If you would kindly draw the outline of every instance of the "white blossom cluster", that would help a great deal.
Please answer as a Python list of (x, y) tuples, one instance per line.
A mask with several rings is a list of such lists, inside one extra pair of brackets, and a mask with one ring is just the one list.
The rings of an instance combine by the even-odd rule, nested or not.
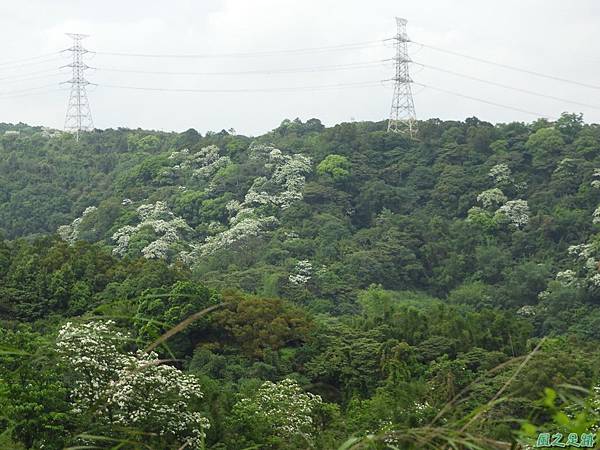
[(507, 164), (503, 163), (494, 166), (490, 169), (488, 175), (493, 179), (494, 183), (499, 185), (508, 184), (512, 184), (513, 182), (512, 174), (511, 170)]
[(533, 305), (525, 305), (523, 306), (517, 310), (517, 314), (523, 317), (532, 317), (536, 315), (537, 311), (536, 312), (536, 307)]
[(213, 236), (209, 236), (203, 244), (196, 246), (191, 253), (183, 255), (185, 261), (192, 261), (196, 254), (203, 256), (213, 254), (219, 250), (236, 246), (241, 244), (250, 238), (259, 236), (266, 230), (274, 228), (278, 223), (277, 218), (270, 216), (261, 218), (248, 217), (234, 223), (231, 227), (224, 231)]
[(559, 174), (561, 173), (566, 174), (572, 174), (576, 168), (577, 160), (572, 158), (563, 158), (562, 160), (558, 162), (557, 166), (554, 171), (554, 173)]
[(599, 224), (600, 222), (600, 206), (596, 208), (592, 215), (592, 223), (595, 224)]
[(595, 168), (593, 173), (592, 176), (593, 179), (590, 184), (593, 188), (600, 189), (600, 168)]
[(265, 168), (270, 169), (272, 173), (270, 179), (259, 177), (254, 180), (253, 184), (246, 195), (242, 206), (248, 207), (267, 204), (272, 204), (283, 209), (290, 207), (294, 201), (302, 199), (302, 192), (305, 182), (305, 174), (311, 173), (311, 158), (301, 154), (285, 155), (280, 150), (273, 147), (261, 145), (253, 145), (250, 150), (250, 158), (265, 160)]
[(597, 254), (598, 254), (596, 246), (589, 244), (580, 244), (576, 245), (573, 245), (568, 248), (568, 252), (570, 255), (575, 257), (585, 270), (589, 272), (597, 272), (598, 265)]
[(192, 171), (192, 176), (205, 179), (209, 178), (221, 168), (228, 165), (232, 162), (228, 156), (221, 156), (218, 146), (213, 145), (201, 148), (197, 153), (191, 154), (188, 149), (172, 152), (169, 158), (177, 163), (171, 168), (176, 171)]
[(485, 208), (497, 207), (502, 205), (507, 202), (507, 198), (504, 194), (501, 189), (497, 188), (493, 188), (484, 191), (480, 193), (477, 197), (477, 201), (481, 203)]
[(72, 372), (71, 377), (73, 385), (71, 396), (74, 411), (78, 413), (93, 408), (101, 401), (111, 382), (117, 378), (118, 370), (127, 363), (127, 358), (119, 352), (119, 348), (127, 337), (114, 329), (114, 321), (105, 322), (93, 322), (82, 324), (76, 324), (68, 322), (60, 329), (56, 343), (56, 350), (60, 357), (67, 361)]
[(166, 259), (170, 250), (172, 245), (180, 240), (183, 232), (191, 230), (183, 218), (175, 216), (168, 208), (164, 202), (158, 201), (153, 204), (145, 204), (138, 207), (137, 211), (140, 221), (136, 226), (132, 226), (128, 225), (121, 228), (113, 234), (112, 239), (117, 245), (113, 250), (114, 255), (124, 256), (128, 249), (131, 238), (144, 227), (151, 227), (155, 233), (160, 236), (142, 249), (142, 253), (145, 258), (152, 259)]
[[(586, 287), (590, 290), (600, 290), (600, 245), (596, 242), (592, 241), (589, 243), (583, 243), (569, 246), (568, 250), (568, 254), (575, 259), (576, 266), (572, 269), (566, 269), (557, 273), (556, 279), (562, 286)], [(600, 223), (600, 207), (594, 211), (593, 223)], [(537, 296), (541, 299), (545, 299), (550, 293), (547, 289)], [(595, 220), (598, 216), (598, 221)]]
[[(590, 405), (598, 416), (600, 413), (600, 386), (598, 385), (591, 388)], [(600, 425), (596, 422), (591, 428), (592, 431), (597, 432), (600, 430)]]
[(218, 147), (214, 145), (202, 148), (202, 149), (192, 157), (191, 162), (194, 167), (198, 167), (193, 172), (193, 176), (201, 178), (209, 178), (220, 169), (230, 164), (232, 160), (227, 156), (220, 156)]
[(263, 383), (256, 393), (251, 398), (243, 398), (234, 405), (233, 410), (234, 415), (242, 420), (247, 419), (261, 421), (270, 428), (273, 434), (283, 439), (302, 438), (308, 443), (312, 441), (316, 432), (313, 420), (314, 411), (323, 403), (321, 397), (310, 393), (304, 392), (295, 380), (287, 378), (277, 383), (267, 381)]
[(563, 271), (559, 271), (556, 275), (555, 280), (565, 287), (577, 285), (578, 283), (577, 273), (575, 271), (568, 269)]
[(173, 151), (168, 158), (168, 159), (173, 160), (179, 160), (179, 159), (187, 157), (188, 154), (189, 156), (189, 149), (185, 148), (179, 151)]
[(307, 260), (298, 261), (294, 269), (294, 272), (289, 275), (289, 281), (294, 284), (299, 285), (305, 285), (312, 277), (313, 271), (313, 267), (311, 263)]
[[(598, 251), (597, 246), (590, 244), (577, 244), (569, 247), (568, 250), (569, 255), (573, 256), (580, 265), (581, 272), (585, 281), (586, 281), (589, 288), (594, 289), (600, 288), (600, 274), (598, 271), (600, 266), (600, 262), (598, 259)], [(567, 270), (558, 273), (570, 272), (569, 273), (577, 274), (576, 272), (571, 270)]]
[(203, 448), (203, 443), (206, 436), (205, 431), (210, 427), (209, 420), (191, 408), (191, 403), (200, 401), (203, 396), (201, 385), (195, 377), (183, 373), (175, 367), (160, 364), (155, 353), (150, 355), (140, 355), (136, 358), (131, 358), (128, 364), (119, 371), (116, 380), (109, 385), (106, 407), (110, 410), (113, 423), (127, 427), (134, 427), (142, 429), (150, 429), (162, 436), (174, 437), (191, 449)]
[(580, 258), (587, 259), (591, 257), (593, 253), (593, 248), (591, 244), (578, 244), (569, 246), (568, 250), (568, 254), (575, 257)]
[(174, 367), (162, 365), (156, 355), (124, 353), (119, 350), (126, 336), (115, 330), (113, 321), (80, 324), (66, 323), (59, 332), (56, 347), (58, 354), (71, 370), (70, 379), (72, 384), (71, 399), (74, 411), (78, 413), (93, 412), (101, 422), (156, 432), (161, 436), (173, 438), (191, 449), (202, 449), (209, 421), (193, 408), (203, 397), (201, 386), (193, 376), (185, 374)]
[(596, 289), (600, 288), (600, 273), (595, 273), (589, 278), (588, 279), (589, 284), (591, 288)]
[(517, 200), (512, 200), (507, 202), (496, 211), (496, 217), (499, 221), (508, 223), (516, 228), (520, 228), (526, 225), (529, 221), (529, 217), (530, 211), (526, 200), (519, 199)]
[(263, 145), (252, 145), (249, 150), (249, 158), (264, 162), (264, 167), (271, 173), (269, 178), (263, 176), (255, 178), (243, 201), (232, 200), (225, 206), (230, 214), (229, 223), (230, 227), (212, 236), (207, 237), (204, 243), (194, 246), (194, 250), (183, 255), (184, 260), (191, 262), (198, 256), (205, 256), (213, 254), (219, 250), (241, 245), (250, 238), (259, 236), (264, 232), (277, 226), (279, 222), (275, 215), (262, 213), (259, 208), (267, 205), (274, 206), (279, 210), (283, 210), (289, 207), (296, 201), (302, 199), (302, 192), (305, 182), (305, 175), (311, 171), (311, 160), (307, 156), (298, 154), (286, 155), (278, 149)]
[(305, 182), (305, 174), (311, 172), (311, 159), (305, 155), (297, 154), (289, 156), (284, 156), (279, 160), (283, 162), (277, 165), (274, 172), (271, 180), (276, 184), (285, 188), (277, 194), (273, 201), (283, 209), (288, 208), (294, 201), (302, 199), (302, 192)]
[(466, 220), (471, 220), (475, 217), (482, 214), (491, 218), (492, 216), (486, 210), (493, 212), (496, 223), (502, 223), (510, 225), (518, 229), (526, 225), (529, 221), (530, 211), (527, 201), (522, 199), (509, 200), (502, 190), (498, 186), (512, 185), (518, 189), (523, 188), (515, 183), (511, 171), (507, 164), (502, 163), (496, 165), (491, 168), (488, 174), (497, 186), (480, 193), (477, 197), (477, 201), (483, 205), (484, 209), (478, 207), (474, 207), (469, 210), (469, 218)]
[(83, 212), (81, 217), (74, 219), (70, 225), (63, 225), (58, 227), (57, 232), (62, 239), (70, 244), (75, 243), (79, 236), (79, 228), (84, 218), (91, 213), (98, 209), (94, 206), (88, 206)]

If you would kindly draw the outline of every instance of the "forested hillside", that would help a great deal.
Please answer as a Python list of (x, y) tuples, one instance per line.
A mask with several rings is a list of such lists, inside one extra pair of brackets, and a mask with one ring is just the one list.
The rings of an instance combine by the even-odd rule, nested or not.
[(40, 127), (0, 124), (0, 375), (0, 449), (114, 448), (125, 449), (337, 449), (514, 448), (514, 442), (535, 444), (539, 432), (583, 433), (600, 427), (600, 125), (584, 123), (580, 115), (566, 114), (554, 122), (490, 124), (471, 117), (463, 122), (432, 120), (420, 122), (416, 140), (386, 131), (386, 122), (352, 122), (325, 128), (318, 119), (286, 121), (270, 133), (257, 137), (238, 136), (233, 130), (203, 135), (192, 129), (182, 133), (122, 129), (85, 132), (81, 138)]

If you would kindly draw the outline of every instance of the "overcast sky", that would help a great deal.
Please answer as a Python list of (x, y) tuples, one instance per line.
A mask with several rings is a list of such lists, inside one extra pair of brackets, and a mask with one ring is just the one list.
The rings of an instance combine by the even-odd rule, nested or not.
[[(394, 15), (407, 18), (409, 35), (414, 41), (592, 85), (600, 85), (600, 2), (596, 0), (462, 0), (458, 1), (436, 0), (170, 0), (36, 1), (0, 0), (0, 122), (21, 122), (62, 128), (69, 90), (58, 90), (59, 82), (70, 78), (69, 71), (58, 67), (69, 62), (70, 52), (17, 63), (13, 61), (52, 53), (71, 46), (67, 32), (90, 34), (84, 43), (90, 51), (162, 54), (217, 54), (273, 51), (331, 46), (383, 40), (395, 34)], [(274, 128), (285, 118), (319, 118), (327, 125), (353, 120), (383, 120), (389, 113), (393, 86), (379, 81), (391, 78), (394, 66), (382, 61), (393, 56), (391, 43), (375, 42), (369, 46), (347, 50), (210, 58), (150, 58), (86, 54), (86, 62), (99, 70), (86, 72), (89, 80), (99, 85), (89, 88), (88, 94), (96, 128), (125, 127), (183, 131), (191, 127), (201, 132), (233, 128), (240, 133), (258, 135)], [(413, 86), (417, 118), (463, 119), (472, 115), (491, 122), (532, 121), (536, 116), (436, 91), (434, 87), (553, 117), (564, 111), (583, 112), (586, 121), (600, 122), (600, 109), (516, 92), (432, 69), (438, 68), (586, 104), (600, 108), (600, 90), (542, 78), (481, 63), (411, 44), (411, 59), (431, 67), (411, 66), (413, 80), (431, 87)], [(120, 70), (179, 72), (239, 72), (317, 68), (321, 70), (296, 73), (200, 75), (145, 74), (113, 71)], [(248, 92), (194, 93), (139, 91), (115, 88), (107, 85), (176, 89), (244, 90)], [(367, 86), (334, 89), (254, 92), (250, 90), (324, 86), (373, 81)], [(324, 66), (341, 66), (338, 70), (322, 70)], [(37, 91), (26, 90), (44, 86)]]

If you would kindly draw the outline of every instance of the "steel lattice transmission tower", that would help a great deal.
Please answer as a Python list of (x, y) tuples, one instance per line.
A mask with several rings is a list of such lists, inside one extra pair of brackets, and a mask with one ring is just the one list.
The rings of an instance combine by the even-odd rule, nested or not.
[(68, 33), (67, 35), (73, 39), (73, 45), (65, 51), (71, 51), (73, 56), (73, 62), (63, 67), (72, 67), (72, 79), (63, 83), (71, 83), (70, 95), (65, 120), (65, 130), (74, 133), (78, 142), (80, 132), (85, 131), (89, 131), (93, 129), (93, 124), (89, 102), (87, 97), (86, 86), (91, 83), (85, 78), (85, 70), (89, 68), (84, 62), (83, 57), (88, 51), (82, 45), (82, 41), (88, 35)]
[(397, 35), (394, 37), (395, 43), (396, 54), (394, 58), (395, 64), (394, 91), (390, 115), (388, 123), (388, 132), (405, 133), (412, 137), (416, 134), (417, 129), (416, 122), (416, 117), (411, 86), (412, 80), (409, 74), (409, 65), (410, 59), (408, 55), (408, 44), (409, 40), (406, 30), (407, 20), (402, 18), (396, 17), (397, 27)]

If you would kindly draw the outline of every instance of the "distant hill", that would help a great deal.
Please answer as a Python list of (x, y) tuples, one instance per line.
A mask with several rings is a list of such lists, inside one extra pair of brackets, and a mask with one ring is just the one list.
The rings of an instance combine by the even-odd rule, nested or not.
[(203, 136), (191, 129), (181, 134), (123, 129), (86, 132), (77, 143), (72, 135), (38, 126), (0, 124), (0, 311), (0, 448), (103, 448), (322, 449), (517, 448), (517, 443), (534, 445), (539, 430), (560, 430), (571, 442), (575, 431), (588, 443), (600, 423), (600, 229), (600, 125), (584, 123), (579, 115), (566, 114), (554, 122), (490, 124), (471, 117), (463, 122), (432, 120), (419, 122), (416, 140), (386, 132), (386, 122), (343, 123), (327, 129), (317, 119), (286, 121), (270, 133), (252, 138), (224, 131)]
[[(376, 283), (390, 289), (422, 289), (441, 296), (471, 280), (502, 287), (513, 271), (522, 271), (530, 264), (542, 264), (550, 274), (565, 264), (568, 246), (587, 241), (597, 229), (591, 218), (600, 200), (599, 179), (593, 176), (600, 163), (600, 126), (584, 123), (578, 115), (565, 115), (556, 122), (516, 123), (493, 125), (471, 117), (463, 122), (431, 120), (420, 123), (417, 141), (385, 132), (385, 122), (343, 123), (327, 129), (317, 119), (287, 121), (268, 134), (254, 138), (221, 132), (202, 136), (192, 129), (180, 134), (138, 130), (101, 130), (85, 134), (78, 143), (69, 135), (32, 127), (0, 125), (0, 228), (7, 239), (57, 232), (70, 242), (80, 239), (110, 247), (115, 254), (181, 261), (204, 272), (208, 278), (252, 291), (279, 289), (289, 282), (287, 274), (302, 273), (302, 260), (310, 265), (312, 289), (320, 296), (342, 295), (348, 290)], [(536, 289), (502, 293), (502, 304), (515, 306), (536, 302)]]

